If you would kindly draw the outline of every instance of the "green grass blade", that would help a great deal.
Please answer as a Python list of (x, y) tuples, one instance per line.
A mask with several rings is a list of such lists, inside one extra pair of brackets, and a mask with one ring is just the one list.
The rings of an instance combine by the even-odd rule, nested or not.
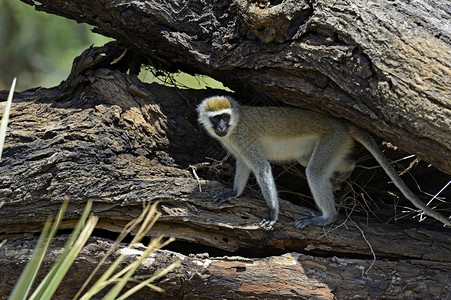
[[(150, 205), (147, 205), (143, 210), (140, 216), (133, 220), (128, 223), (123, 229), (118, 237), (110, 248), (102, 258), (101, 260), (74, 297), (73, 300), (78, 299), (84, 290), (100, 268), (111, 254), (115, 250), (116, 250), (122, 240), (142, 221), (145, 217), (150, 208)], [(101, 276), (88, 292), (80, 299), (87, 299), (92, 296), (99, 292), (101, 288), (97, 283), (103, 282), (107, 280), (120, 263), (124, 257), (122, 254), (115, 263), (105, 272)]]
[(46, 222), (39, 238), (31, 259), (25, 268), (20, 277), (8, 299), (11, 300), (15, 299), (20, 300), (25, 299), (26, 295), (28, 295), (30, 289), (35, 279), (41, 265), (44, 259), (46, 253), (51, 241), (56, 233), (57, 230), (67, 208), (68, 201), (63, 203), (63, 204), (57, 216), (56, 220), (52, 223), (50, 217)]
[(6, 131), (7, 125), (9, 118), (10, 110), (12, 102), (13, 96), (14, 91), (16, 83), (16, 78), (14, 78), (11, 87), (7, 100), (6, 106), (2, 118), (0, 126), (0, 160), (1, 160), (4, 143), (6, 135)]
[(40, 266), (44, 258), (46, 252), (45, 245), (46, 240), (47, 240), (51, 225), (51, 219), (49, 218), (46, 222), (35, 247), (31, 258), (22, 272), (11, 293), (8, 298), (8, 300), (20, 300), (25, 299), (29, 292), (33, 283)]
[[(91, 287), (79, 300), (86, 300), (90, 299), (96, 294), (107, 286), (114, 285), (102, 299), (109, 300), (117, 299), (116, 298), (128, 282), (131, 281), (132, 276), (146, 258), (159, 249), (174, 240), (171, 238), (163, 242), (163, 235), (152, 239), (144, 252), (140, 256), (139, 258), (120, 270), (115, 274), (113, 274), (124, 259), (126, 255), (122, 253)], [(147, 205), (140, 216), (132, 222), (128, 224), (126, 232), (132, 228), (139, 227), (135, 236), (129, 246), (131, 249), (135, 248), (134, 244), (139, 242), (148, 232), (160, 215), (157, 211), (157, 202), (153, 205)], [(142, 283), (140, 283), (129, 293), (130, 295), (134, 293), (144, 286), (152, 287), (150, 282), (169, 271), (171, 269), (164, 269), (162, 275), (158, 274)], [(113, 247), (115, 249), (119, 245), (115, 243)], [(157, 287), (153, 286), (157, 291), (162, 291)], [(176, 266), (171, 266), (172, 268)]]
[[(85, 300), (89, 299), (99, 292), (104, 288), (113, 283), (117, 281), (120, 276), (128, 271), (132, 266), (128, 266), (113, 276), (114, 271), (115, 271), (126, 256), (122, 253), (113, 263), (100, 277), (91, 287), (79, 300)], [(140, 216), (128, 224), (127, 225), (124, 231), (116, 241), (112, 247), (108, 251), (106, 255), (110, 255), (112, 250), (116, 249), (116, 248), (125, 235), (129, 233), (143, 221), (138, 232), (142, 232), (143, 225), (145, 228), (147, 224), (153, 221), (149, 217), (154, 216), (155, 218), (156, 205), (147, 204)], [(106, 258), (105, 256), (101, 261), (97, 267), (95, 271), (105, 262)], [(131, 244), (140, 241), (135, 237)], [(79, 291), (74, 299), (76, 299), (80, 293)]]
[(124, 276), (117, 281), (115, 285), (102, 299), (105, 300), (111, 300), (116, 299), (116, 298), (134, 273), (138, 268), (141, 264), (144, 259), (144, 254), (141, 258), (131, 264), (129, 269), (128, 272), (126, 272)]
[(90, 299), (108, 285), (108, 280), (124, 259), (126, 255), (120, 255), (114, 262), (101, 276), (95, 283), (80, 299), (81, 300), (88, 300)]
[[(70, 252), (74, 250), (74, 245), (75, 241), (79, 238), (81, 232), (84, 228), (92, 206), (92, 201), (88, 201), (82, 215), (79, 220), (71, 235), (66, 243), (63, 251), (60, 255), (57, 261), (49, 272), (28, 300), (39, 299), (43, 299), (42, 297), (51, 284), (55, 279), (63, 280), (64, 274), (61, 278), (57, 277), (61, 268), (65, 268), (65, 264), (69, 263), (65, 260), (70, 256)], [(64, 202), (64, 212), (67, 209), (68, 201)]]
[(78, 238), (69, 252), (64, 258), (57, 271), (45, 290), (42, 297), (36, 299), (43, 300), (50, 300), (58, 287), (61, 283), (67, 272), (73, 263), (85, 244), (88, 239), (91, 235), (97, 223), (98, 218), (94, 216), (91, 216), (80, 234), (79, 238)]
[(146, 214), (145, 218), (135, 236), (130, 244), (132, 244), (140, 242), (158, 219), (160, 215), (157, 211), (157, 207), (159, 203), (158, 201), (151, 206), (148, 205), (144, 210), (146, 210)]
[(146, 259), (153, 253), (167, 244), (173, 240), (171, 239), (167, 239), (169, 240), (163, 243), (161, 241), (163, 237), (161, 236), (151, 240), (149, 244), (143, 254), (135, 261), (125, 268), (122, 272), (127, 270), (123, 277), (121, 271), (115, 276), (122, 276), (119, 280), (119, 277), (115, 285), (102, 300), (112, 300), (116, 298), (130, 279), (131, 277), (139, 267), (145, 259)]
[[(141, 289), (146, 286), (149, 286), (150, 283), (161, 277), (165, 275), (174, 269), (180, 266), (181, 262), (180, 261), (176, 261), (155, 275), (146, 280), (142, 282), (130, 289), (118, 298), (115, 300), (124, 300), (126, 299)], [(158, 287), (154, 287), (150, 286), (154, 289)]]

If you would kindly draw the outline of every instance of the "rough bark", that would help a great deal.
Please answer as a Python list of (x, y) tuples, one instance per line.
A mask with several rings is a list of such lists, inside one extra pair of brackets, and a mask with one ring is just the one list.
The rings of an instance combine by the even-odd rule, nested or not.
[(450, 19), (451, 3), (447, 1), (417, 0), (408, 2), (396, 1), (360, 1), (336, 0), (303, 1), (293, 0), (279, 1), (273, 0), (267, 9), (262, 9), (246, 0), (215, 1), (211, 0), (197, 1), (132, 1), (84, 0), (75, 2), (42, 0), (38, 1), (23, 1), (35, 5), (37, 9), (94, 25), (95, 31), (123, 42), (131, 49), (143, 55), (142, 62), (171, 71), (182, 70), (192, 73), (206, 74), (222, 81), (237, 92), (242, 101), (249, 101), (249, 95), (267, 96), (273, 100), (324, 111), (348, 119), (399, 146), (405, 151), (416, 154), (446, 173), (451, 173), (451, 40)]
[[(226, 187), (217, 174), (231, 173), (230, 165), (213, 162), (205, 157), (221, 158), (221, 148), (209, 139), (197, 124), (194, 108), (202, 98), (220, 92), (187, 90), (144, 84), (135, 77), (143, 63), (171, 71), (179, 69), (214, 76), (236, 90), (240, 100), (250, 101), (249, 92), (294, 105), (326, 110), (335, 115), (347, 118), (423, 157), (447, 173), (450, 169), (449, 51), (450, 31), (445, 22), (437, 22), (439, 18), (448, 18), (449, 3), (436, 3), (434, 8), (426, 1), (405, 3), (391, 2), (329, 2), (273, 1), (267, 10), (245, 1), (150, 1), (117, 2), (83, 1), (34, 1), (39, 9), (95, 25), (98, 32), (117, 38), (121, 42), (87, 50), (77, 59), (67, 80), (56, 88), (31, 90), (16, 94), (11, 114), (7, 139), (0, 168), (0, 234), (7, 242), (0, 247), (1, 298), (5, 298), (23, 267), (35, 242), (35, 238), (23, 236), (37, 234), (47, 216), (56, 214), (63, 200), (71, 199), (63, 228), (72, 228), (87, 200), (94, 199), (93, 212), (100, 217), (96, 232), (59, 291), (58, 299), (73, 295), (87, 273), (110, 244), (108, 238), (141, 213), (143, 202), (158, 201), (162, 216), (151, 231), (152, 236), (161, 232), (178, 240), (156, 256), (155, 261), (141, 267), (141, 275), (166, 266), (175, 259), (183, 259), (183, 266), (158, 283), (167, 291), (161, 295), (145, 291), (133, 297), (137, 299), (162, 298), (198, 299), (225, 298), (273, 299), (342, 298), (446, 298), (451, 292), (451, 232), (434, 223), (408, 221), (410, 217), (418, 217), (418, 213), (396, 196), (397, 192), (378, 171), (359, 170), (338, 195), (342, 218), (329, 228), (313, 227), (298, 231), (293, 225), (298, 217), (311, 214), (298, 197), (281, 200), (281, 217), (273, 230), (263, 230), (256, 225), (267, 213), (265, 202), (257, 192), (248, 189), (244, 196), (217, 207), (210, 202), (211, 196)], [(423, 163), (409, 169), (421, 187), (427, 186), (434, 195), (450, 179)], [(278, 182), (289, 181), (288, 189), (307, 184), (298, 176), (277, 178)], [(55, 258), (64, 240), (61, 235), (47, 258), (46, 269)], [(447, 214), (450, 208), (436, 201), (433, 206)], [(427, 69), (433, 64), (437, 73), (429, 74)], [(0, 100), (6, 100), (6, 92), (1, 92)], [(415, 189), (421, 199), (427, 198)]]
[[(248, 258), (235, 256), (213, 257), (203, 254), (187, 256), (169, 251), (161, 251), (144, 262), (137, 273), (138, 277), (152, 274), (177, 260), (182, 260), (182, 266), (161, 280), (157, 285), (165, 289), (165, 293), (159, 294), (149, 289), (144, 289), (134, 295), (132, 299), (350, 299), (447, 299), (451, 291), (450, 276), (451, 263), (440, 263), (429, 261), (411, 259), (403, 260), (377, 260), (370, 268), (371, 260), (332, 257), (324, 258), (293, 252), (282, 255), (263, 258)], [(94, 238), (89, 240), (67, 277), (67, 281), (57, 291), (55, 299), (69, 299), (78, 289), (94, 266), (92, 262), (100, 260), (98, 254), (112, 245), (108, 240)], [(0, 291), (8, 290), (15, 279), (10, 273), (17, 275), (17, 269), (21, 269), (30, 256), (34, 243), (33, 239), (10, 240), (0, 251), (0, 274), (5, 280), (0, 281)], [(64, 239), (60, 238), (51, 249), (44, 264), (44, 272), (49, 268), (61, 250)], [(111, 263), (109, 259), (100, 271), (104, 270)], [(21, 249), (16, 251), (5, 251), (5, 248)], [(139, 253), (135, 250), (130, 259)], [(123, 252), (122, 248), (114, 253)]]
[[(17, 93), (11, 113), (4, 158), (0, 163), (0, 218), (1, 238), (10, 240), (0, 248), (1, 276), (8, 279), (2, 283), (0, 297), (4, 297), (11, 289), (31, 250), (34, 240), (22, 236), (39, 232), (47, 216), (56, 214), (63, 200), (71, 199), (63, 228), (72, 228), (88, 198), (95, 201), (93, 212), (100, 217), (95, 235), (108, 237), (140, 214), (143, 202), (158, 201), (162, 216), (151, 231), (152, 236), (161, 232), (178, 240), (168, 247), (175, 252), (158, 254), (156, 265), (144, 266), (142, 272), (146, 273), (165, 266), (176, 257), (183, 259), (184, 265), (158, 284), (168, 291), (151, 297), (199, 298), (207, 297), (278, 299), (307, 298), (311, 296), (326, 299), (365, 295), (374, 298), (432, 297), (441, 298), (449, 293), (451, 270), (451, 234), (448, 229), (440, 230), (440, 226), (399, 221), (399, 225), (388, 225), (377, 220), (382, 215), (375, 211), (366, 218), (354, 213), (346, 217), (346, 208), (342, 210), (342, 218), (330, 228), (313, 227), (302, 230), (294, 229), (294, 222), (300, 216), (309, 214), (309, 210), (282, 199), (280, 219), (273, 230), (267, 232), (256, 225), (268, 212), (262, 197), (253, 191), (218, 207), (210, 202), (212, 195), (225, 188), (215, 176), (199, 169), (200, 181), (191, 173), (190, 164), (206, 161), (205, 156), (216, 152), (215, 147), (197, 125), (194, 107), (204, 97), (218, 91), (182, 90), (140, 82), (134, 75), (125, 75), (109, 63), (121, 56), (121, 46), (114, 43), (106, 47), (89, 49), (77, 58), (68, 80), (53, 89), (38, 89)], [(108, 241), (97, 242), (94, 237), (62, 286), (61, 295), (72, 295), (103, 252), (108, 248)], [(47, 268), (59, 252), (56, 247), (48, 258)], [(208, 167), (212, 170), (228, 171), (226, 166)], [(150, 297), (147, 291), (137, 295), (136, 299)], [(0, 94), (2, 100), (7, 97), (5, 92)], [(301, 178), (296, 178), (298, 186)]]

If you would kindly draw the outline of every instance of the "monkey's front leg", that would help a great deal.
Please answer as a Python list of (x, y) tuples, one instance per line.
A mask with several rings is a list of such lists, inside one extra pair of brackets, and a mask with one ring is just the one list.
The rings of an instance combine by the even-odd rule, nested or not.
[(214, 196), (212, 200), (214, 204), (215, 203), (220, 204), (231, 199), (232, 198), (239, 197), (243, 192), (249, 177), (250, 173), (250, 168), (248, 168), (245, 162), (241, 159), (237, 159), (236, 164), (236, 172), (234, 180), (234, 186), (233, 191), (229, 192), (221, 193)]
[(278, 196), (274, 178), (272, 174), (271, 167), (268, 161), (265, 160), (260, 163), (255, 171), (254, 171), (256, 178), (266, 202), (269, 209), (269, 216), (265, 218), (260, 222), (259, 226), (267, 229), (271, 229), (276, 222), (278, 218), (279, 209)]

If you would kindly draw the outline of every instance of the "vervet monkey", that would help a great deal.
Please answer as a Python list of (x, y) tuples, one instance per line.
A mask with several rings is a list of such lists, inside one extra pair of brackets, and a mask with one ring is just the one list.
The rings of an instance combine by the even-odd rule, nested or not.
[(244, 189), (251, 170), (254, 174), (269, 208), (269, 216), (261, 221), (260, 226), (271, 228), (277, 220), (279, 211), (278, 194), (269, 161), (297, 161), (306, 168), (307, 181), (316, 204), (323, 215), (302, 217), (294, 224), (300, 229), (310, 225), (319, 225), (324, 226), (336, 220), (337, 216), (331, 179), (345, 180), (353, 170), (355, 165), (347, 157), (356, 141), (362, 144), (375, 158), (405, 197), (428, 215), (451, 227), (451, 220), (433, 210), (418, 199), (402, 180), (379, 149), (373, 139), (361, 129), (349, 122), (316, 112), (290, 107), (260, 107), (242, 106), (232, 98), (227, 96), (214, 96), (205, 99), (198, 107), (198, 120), (212, 137), (220, 141), (236, 159), (236, 172), (232, 191), (214, 196), (213, 201), (219, 204), (231, 198), (240, 196)]

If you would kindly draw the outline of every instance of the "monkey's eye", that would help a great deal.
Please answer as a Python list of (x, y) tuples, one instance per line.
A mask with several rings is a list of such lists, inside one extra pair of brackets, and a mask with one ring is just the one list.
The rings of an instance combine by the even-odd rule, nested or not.
[(225, 113), (226, 114), (217, 115), (210, 117), (211, 122), (216, 124), (218, 122), (221, 120), (222, 120), (228, 123), (230, 119), (230, 115)]
[(216, 115), (212, 117), (209, 118), (213, 121), (216, 122), (217, 122), (221, 119), (221, 115)]
[(223, 120), (228, 122), (230, 119), (230, 115), (228, 114), (222, 114), (221, 117)]

